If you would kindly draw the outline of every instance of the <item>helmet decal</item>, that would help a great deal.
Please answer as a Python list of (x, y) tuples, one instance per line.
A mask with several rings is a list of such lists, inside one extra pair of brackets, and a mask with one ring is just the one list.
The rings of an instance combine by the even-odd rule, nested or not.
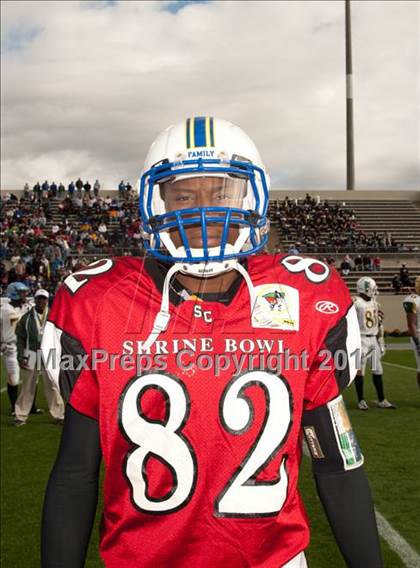
[(198, 147), (215, 147), (214, 138), (214, 121), (213, 117), (193, 117), (186, 120), (186, 149), (192, 149)]
[(376, 283), (374, 279), (369, 277), (361, 277), (357, 282), (357, 291), (359, 294), (363, 294), (369, 297), (369, 298), (373, 298), (377, 296), (379, 292), (378, 293), (378, 288)]

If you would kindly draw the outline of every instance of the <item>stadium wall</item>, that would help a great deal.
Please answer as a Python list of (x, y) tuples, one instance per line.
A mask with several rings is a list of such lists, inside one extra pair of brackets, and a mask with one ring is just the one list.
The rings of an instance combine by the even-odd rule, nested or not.
[(405, 331), (407, 330), (407, 325), (405, 313), (403, 307), (403, 301), (406, 296), (400, 295), (381, 295), (377, 298), (385, 315), (384, 320), (384, 328), (386, 332), (393, 332), (394, 330)]

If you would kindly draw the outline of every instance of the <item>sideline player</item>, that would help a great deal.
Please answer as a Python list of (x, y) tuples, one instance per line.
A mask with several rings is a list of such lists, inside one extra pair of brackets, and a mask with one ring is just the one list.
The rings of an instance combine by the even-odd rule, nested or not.
[(7, 286), (6, 294), (9, 301), (1, 304), (1, 352), (4, 358), (8, 382), (7, 387), (7, 391), (11, 407), (10, 415), (15, 416), (15, 406), (18, 394), (19, 374), (19, 367), (17, 357), (16, 335), (15, 331), (18, 320), (31, 308), (26, 299), (29, 289), (23, 282), (13, 282)]
[(364, 376), (367, 362), (369, 362), (372, 370), (372, 378), (378, 399), (376, 403), (378, 408), (389, 409), (397, 408), (385, 398), (383, 384), (383, 370), (381, 359), (385, 351), (382, 322), (383, 318), (383, 314), (376, 299), (378, 295), (378, 289), (375, 281), (369, 277), (361, 277), (357, 283), (357, 290), (358, 294), (354, 299), (354, 304), (356, 308), (360, 329), (362, 341), (361, 358), (361, 368), (358, 372), (355, 378), (355, 386), (358, 399), (358, 408), (364, 411), (368, 410), (369, 407), (364, 397)]
[[(354, 379), (360, 336), (355, 309), (346, 285), (332, 268), (317, 260), (291, 255), (255, 255), (267, 242), (269, 180), (255, 145), (242, 130), (229, 122), (201, 116), (166, 129), (151, 146), (140, 183), (140, 209), (146, 245), (152, 258), (103, 259), (68, 277), (58, 293), (45, 329), (42, 347), (45, 359), (52, 349), (67, 355), (87, 356), (91, 364), (81, 370), (69, 372), (47, 365), (68, 401), (60, 450), (48, 484), (44, 505), (42, 535), (42, 568), (83, 566), (97, 503), (100, 458), (105, 461), (104, 506), (100, 550), (106, 568), (153, 568), (218, 567), (304, 568), (310, 530), (297, 488), (303, 428), (310, 449), (318, 492), (348, 567), (382, 567), (375, 517), (363, 460), (340, 393)], [(306, 355), (306, 362), (272, 371), (270, 360), (287, 352)], [(135, 352), (153, 357), (153, 368), (126, 368), (129, 346), (137, 346)], [(94, 348), (105, 354), (123, 355), (113, 369), (110, 363), (93, 365)], [(236, 373), (229, 363), (242, 357), (242, 370)], [(217, 372), (210, 363), (225, 357)], [(199, 364), (205, 354), (208, 364)]]
[(417, 382), (420, 389), (420, 275), (415, 280), (415, 289), (414, 293), (407, 296), (402, 303), (406, 314), (408, 329), (412, 345), (413, 345), (414, 352), (417, 368)]
[(17, 345), (17, 357), (22, 377), (22, 385), (15, 406), (15, 417), (13, 425), (17, 427), (24, 426), (34, 404), (39, 373), (42, 374), (45, 396), (51, 416), (57, 424), (62, 424), (64, 420), (64, 404), (56, 385), (52, 384), (44, 368), (39, 369), (37, 363), (37, 356), (48, 314), (48, 305), (49, 293), (43, 289), (38, 289), (34, 296), (35, 305), (21, 317), (16, 327)]

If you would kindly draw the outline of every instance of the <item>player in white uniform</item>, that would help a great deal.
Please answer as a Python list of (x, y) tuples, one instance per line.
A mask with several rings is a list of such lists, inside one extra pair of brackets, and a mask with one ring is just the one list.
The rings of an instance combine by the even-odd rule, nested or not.
[(21, 282), (12, 282), (8, 287), (6, 292), (9, 300), (1, 304), (1, 352), (4, 358), (8, 379), (7, 390), (11, 406), (11, 414), (14, 415), (15, 405), (17, 398), (19, 378), (19, 367), (17, 359), (17, 353), (16, 336), (15, 332), (18, 321), (30, 307), (29, 303), (26, 300), (28, 289), (26, 285)]
[(420, 276), (418, 276), (415, 281), (415, 293), (408, 295), (403, 302), (403, 306), (406, 313), (408, 329), (414, 351), (417, 368), (417, 382), (420, 389)]
[(395, 409), (396, 407), (385, 398), (383, 384), (383, 368), (381, 362), (381, 358), (385, 351), (382, 322), (383, 318), (383, 314), (377, 301), (378, 289), (376, 283), (372, 278), (366, 277), (361, 277), (357, 283), (357, 290), (358, 294), (354, 299), (354, 303), (357, 313), (361, 335), (361, 367), (358, 372), (355, 379), (355, 384), (358, 400), (358, 408), (361, 410), (368, 410), (368, 405), (363, 395), (364, 377), (367, 362), (369, 361), (371, 367), (374, 386), (376, 390), (378, 399), (377, 404), (378, 408)]

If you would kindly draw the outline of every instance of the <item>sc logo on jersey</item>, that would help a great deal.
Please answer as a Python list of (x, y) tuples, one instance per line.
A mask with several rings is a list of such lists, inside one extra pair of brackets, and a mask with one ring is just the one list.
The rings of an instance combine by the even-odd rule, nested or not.
[(211, 311), (209, 310), (203, 310), (201, 306), (196, 304), (194, 307), (193, 313), (194, 317), (199, 318), (203, 318), (206, 323), (210, 323), (213, 321)]
[(339, 311), (339, 307), (333, 302), (326, 300), (321, 300), (323, 301), (318, 301), (315, 306), (315, 308), (318, 312), (326, 314), (334, 314), (338, 312)]

